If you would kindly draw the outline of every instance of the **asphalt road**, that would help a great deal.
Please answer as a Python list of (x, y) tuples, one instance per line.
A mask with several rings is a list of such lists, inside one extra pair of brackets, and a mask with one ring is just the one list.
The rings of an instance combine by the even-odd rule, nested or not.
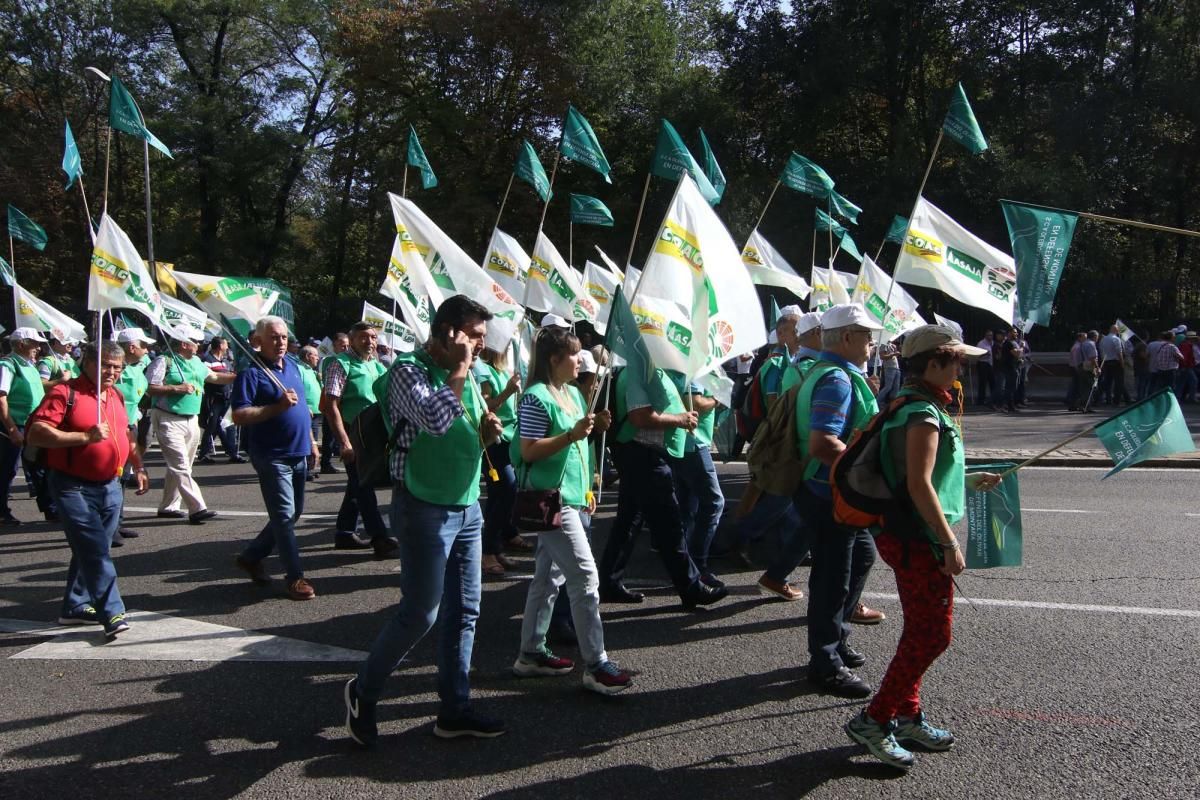
[[(733, 595), (708, 612), (684, 613), (668, 589), (654, 554), (640, 550), (629, 583), (651, 590), (644, 606), (604, 606), (608, 648), (615, 659), (639, 672), (634, 689), (613, 699), (584, 692), (578, 676), (517, 681), (507, 671), (516, 654), (525, 583), (521, 577), (487, 582), (475, 651), (474, 698), (481, 710), (507, 719), (510, 733), (496, 740), (444, 742), (430, 734), (436, 702), (430, 641), (392, 678), (390, 698), (380, 705), (381, 739), (375, 752), (355, 752), (342, 733), (341, 687), (355, 665), (333, 661), (216, 661), (108, 660), (97, 629), (57, 637), (44, 632), (0, 634), (0, 797), (524, 797), (563, 798), (649, 797), (1008, 798), (1196, 798), (1200, 627), (1200, 550), (1195, 472), (1133, 469), (1102, 483), (1100, 469), (1031, 469), (1022, 473), (1026, 567), (968, 573), (959, 583), (974, 604), (959, 599), (954, 644), (927, 677), (923, 698), (931, 718), (954, 729), (960, 743), (953, 753), (924, 755), (905, 777), (867, 757), (840, 729), (860, 704), (814, 694), (803, 681), (805, 603), (766, 602), (752, 590), (759, 571), (723, 567)], [(279, 579), (271, 589), (257, 589), (231, 566), (239, 544), (262, 525), (262, 504), (249, 467), (198, 467), (211, 507), (247, 513), (200, 526), (133, 519), (144, 535), (116, 553), (121, 588), (129, 608), (358, 651), (367, 649), (397, 597), (397, 564), (331, 548), (330, 524), (341, 495), (340, 482), (323, 477), (310, 496), (301, 535), (305, 568), (320, 597), (306, 604), (287, 601)], [(46, 524), (0, 534), (0, 622), (54, 620), (68, 556), (60, 534)], [(871, 658), (863, 673), (877, 683), (899, 636), (901, 619), (891, 572), (881, 563), (868, 584), (869, 602), (890, 615), (877, 629), (857, 629), (852, 643)], [(237, 631), (211, 630), (173, 643), (186, 651), (229, 645)], [(29, 649), (73, 640), (90, 658), (30, 657)], [(741, 464), (723, 468), (731, 499), (744, 487)], [(616, 496), (609, 495), (596, 527), (602, 543)], [(128, 501), (135, 508), (153, 507), (158, 492)], [(31, 500), (15, 503), (17, 517), (34, 517)], [(153, 627), (139, 620), (124, 642)]]

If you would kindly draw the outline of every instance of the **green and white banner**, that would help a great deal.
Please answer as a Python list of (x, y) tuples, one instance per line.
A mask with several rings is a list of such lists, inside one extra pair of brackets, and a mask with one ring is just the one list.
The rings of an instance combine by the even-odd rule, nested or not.
[[(1012, 472), (1004, 477), (999, 486), (987, 493), (966, 488), (966, 518), (968, 530), (968, 541), (963, 553), (968, 569), (1021, 566), (1022, 560), (1022, 525), (1018, 478), (1019, 472)], [(979, 472), (1002, 473), (1016, 465), (1010, 463), (973, 464), (967, 469), (968, 474)]]
[(926, 324), (919, 314), (917, 301), (901, 287), (893, 284), (893, 280), (867, 256), (863, 256), (851, 302), (860, 303), (875, 320), (884, 326), (882, 341), (889, 342), (912, 328)]
[(841, 305), (851, 302), (847, 285), (838, 272), (825, 268), (813, 266), (811, 272), (812, 292), (808, 299), (810, 311), (823, 311), (835, 305)]
[(278, 297), (277, 292), (266, 292), (240, 278), (191, 273), (175, 270), (174, 274), (178, 287), (185, 291), (192, 300), (211, 317), (219, 320), (223, 316), (236, 326), (236, 332), (243, 336), (247, 335), (260, 318), (269, 314)]
[(611, 168), (594, 131), (588, 120), (573, 107), (569, 106), (567, 114), (563, 122), (562, 138), (560, 144), (560, 153), (568, 160), (583, 164), (601, 174), (607, 183), (613, 183), (610, 176)]
[(779, 179), (785, 186), (796, 191), (824, 200), (834, 188), (834, 181), (821, 167), (798, 153), (792, 152)]
[(1025, 322), (1048, 326), (1051, 316), (1053, 302), (1066, 260), (1078, 219), (1076, 214), (1002, 200), (1000, 203), (1008, 229), (1017, 273), (1017, 318)]
[(811, 287), (757, 229), (751, 233), (741, 253), (742, 261), (756, 285), (772, 286), (787, 289), (802, 299), (809, 295)]
[(374, 305), (364, 301), (362, 313), (362, 321), (367, 322), (381, 330), (379, 341), (396, 352), (411, 352), (415, 349), (417, 342), (417, 337), (414, 331), (402, 322)]
[(13, 288), (15, 327), (31, 327), (48, 333), (62, 341), (65, 337), (81, 341), (87, 341), (87, 333), (84, 326), (16, 284)]
[(1095, 434), (1112, 458), (1115, 465), (1104, 477), (1109, 477), (1128, 467), (1151, 458), (1163, 457), (1182, 452), (1190, 452), (1196, 449), (1174, 392), (1168, 387), (1126, 409), (1101, 423), (1095, 428)]
[(596, 315), (593, 324), (597, 332), (603, 335), (606, 330), (609, 317), (611, 313), (613, 297), (621, 282), (619, 277), (604, 267), (589, 260), (585, 262), (583, 276), (583, 286), (584, 290), (593, 303), (596, 310)]
[(524, 300), (524, 305), (530, 309), (559, 315), (570, 321), (575, 320), (594, 321), (597, 317), (595, 304), (585, 293), (580, 274), (567, 264), (557, 249), (544, 233), (539, 233), (530, 265)]
[(161, 319), (162, 327), (167, 328), (179, 326), (189, 329), (201, 336), (205, 335), (208, 319), (207, 313), (191, 304), (180, 301), (165, 295), (161, 298), (163, 305)]
[(92, 311), (102, 311), (116, 309), (128, 309), (142, 313), (152, 320), (159, 320), (162, 308), (161, 297), (141, 257), (128, 237), (107, 214), (103, 214), (93, 247), (89, 274), (88, 309)]
[(530, 257), (514, 238), (495, 227), (483, 265), (484, 271), (514, 298), (524, 298), (530, 261)]

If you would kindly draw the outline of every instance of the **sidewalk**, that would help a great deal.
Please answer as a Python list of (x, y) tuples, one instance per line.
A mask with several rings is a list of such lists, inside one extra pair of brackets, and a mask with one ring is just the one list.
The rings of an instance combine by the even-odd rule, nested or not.
[[(1117, 413), (1121, 409), (1102, 406), (1090, 414), (1068, 412), (1062, 404), (1034, 398), (1030, 406), (1014, 414), (968, 408), (963, 418), (963, 430), (968, 463), (984, 463), (994, 461), (1023, 461)], [(1093, 434), (1087, 434), (1036, 463), (1043, 466), (1110, 467), (1113, 462)], [(1200, 451), (1138, 463), (1138, 467), (1200, 468)], [(1194, 442), (1200, 431), (1200, 404), (1183, 404), (1182, 409)]]

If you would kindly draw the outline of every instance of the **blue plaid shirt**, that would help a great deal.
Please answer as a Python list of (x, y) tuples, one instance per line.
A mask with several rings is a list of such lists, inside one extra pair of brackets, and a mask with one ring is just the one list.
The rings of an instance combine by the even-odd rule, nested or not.
[[(387, 382), (386, 412), (393, 430), (402, 418), (408, 422), (400, 433), (390, 457), (389, 468), (393, 480), (403, 480), (407, 452), (420, 431), (435, 436), (444, 436), (456, 419), (466, 412), (450, 385), (434, 390), (427, 373), (417, 364), (401, 363), (390, 369)], [(474, 380), (469, 374), (467, 381)]]

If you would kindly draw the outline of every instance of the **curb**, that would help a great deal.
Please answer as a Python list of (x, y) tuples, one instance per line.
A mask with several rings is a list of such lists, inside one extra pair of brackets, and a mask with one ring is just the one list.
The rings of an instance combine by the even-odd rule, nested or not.
[[(1110, 468), (1114, 465), (1112, 459), (1103, 457), (1074, 457), (1048, 456), (1029, 466), (1056, 467), (1087, 467)], [(1162, 458), (1146, 460), (1133, 465), (1138, 468), (1155, 468), (1200, 469), (1200, 459), (1193, 458), (1181, 459)], [(1037, 454), (1032, 452), (1026, 455), (998, 454), (991, 456), (976, 454), (967, 454), (966, 464), (978, 464), (998, 462), (1020, 462)]]

